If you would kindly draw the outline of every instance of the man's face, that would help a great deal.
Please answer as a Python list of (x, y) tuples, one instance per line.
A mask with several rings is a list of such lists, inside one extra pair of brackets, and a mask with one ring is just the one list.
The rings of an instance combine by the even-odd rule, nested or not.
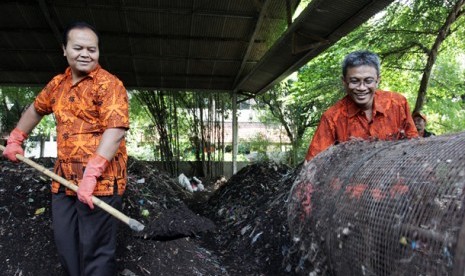
[(421, 117), (417, 116), (418, 117), (414, 117), (413, 119), (418, 132), (420, 132), (424, 131), (425, 127), (425, 122)]
[(372, 108), (374, 93), (376, 89), (380, 79), (375, 68), (371, 66), (363, 65), (364, 66), (352, 67), (348, 68), (347, 71), (346, 76), (342, 78), (344, 86), (346, 92), (356, 104), (358, 106), (363, 110), (368, 110)]
[(82, 77), (88, 74), (97, 66), (99, 57), (98, 38), (96, 34), (91, 30), (87, 28), (81, 29), (77, 28), (71, 30), (68, 34), (68, 41), (66, 47), (63, 47), (64, 55), (67, 59), (68, 63), (71, 68), (72, 73), (74, 77)]

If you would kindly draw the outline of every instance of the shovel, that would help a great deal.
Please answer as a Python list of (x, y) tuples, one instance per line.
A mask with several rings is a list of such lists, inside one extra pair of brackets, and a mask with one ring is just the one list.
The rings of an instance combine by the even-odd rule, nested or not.
[[(92, 195), (92, 202), (97, 206), (112, 215), (126, 224), (133, 230), (138, 232), (142, 231), (145, 227), (143, 224), (136, 220), (129, 217), (122, 213), (118, 210), (113, 207), (102, 201), (98, 198)], [(75, 192), (77, 192), (78, 186), (60, 176), (57, 175), (44, 167), (25, 157), (16, 153), (16, 158), (21, 161), (27, 164), (36, 169)], [(0, 150), (4, 151), (5, 147), (0, 144)]]

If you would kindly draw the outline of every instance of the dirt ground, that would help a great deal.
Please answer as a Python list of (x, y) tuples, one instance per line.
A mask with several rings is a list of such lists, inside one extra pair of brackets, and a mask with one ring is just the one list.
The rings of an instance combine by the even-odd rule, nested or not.
[[(128, 164), (129, 184), (123, 200), (123, 213), (143, 223), (147, 228), (138, 234), (122, 223), (119, 230), (117, 255), (119, 275), (292, 275), (295, 264), (289, 251), (290, 245), (285, 204), (291, 187), (298, 171), (271, 163), (254, 164), (244, 168), (226, 182), (218, 181), (204, 182), (207, 190), (192, 194), (181, 188), (175, 181), (146, 162), (130, 159)], [(52, 233), (50, 206), (50, 180), (41, 173), (23, 163), (15, 164), (0, 158), (0, 275), (65, 275), (58, 261)], [(45, 158), (33, 160), (50, 169), (53, 167), (54, 159)]]

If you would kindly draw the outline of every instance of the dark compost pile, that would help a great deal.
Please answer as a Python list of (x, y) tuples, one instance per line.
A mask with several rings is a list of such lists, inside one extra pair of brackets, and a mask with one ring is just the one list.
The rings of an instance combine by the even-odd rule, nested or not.
[[(118, 238), (117, 258), (119, 275), (271, 275), (288, 274), (283, 260), (289, 247), (285, 202), (296, 174), (288, 168), (271, 163), (257, 164), (246, 167), (214, 191), (215, 183), (206, 183), (206, 190), (192, 194), (183, 189), (169, 176), (157, 170), (148, 162), (131, 159), (128, 163), (129, 185), (123, 199), (123, 213), (143, 223), (147, 228), (139, 234), (121, 222)], [(64, 275), (58, 260), (53, 238), (50, 209), (50, 180), (43, 174), (23, 163), (14, 164), (0, 158), (0, 275)], [(54, 160), (47, 158), (33, 160), (49, 169), (53, 167)]]
[[(465, 133), (460, 134), (407, 141), (381, 142), (354, 141), (333, 147), (304, 166), (299, 166), (295, 169), (273, 163), (257, 163), (246, 167), (226, 181), (205, 181), (205, 191), (189, 193), (172, 178), (154, 168), (152, 163), (130, 159), (128, 163), (129, 185), (123, 199), (123, 213), (143, 223), (147, 228), (138, 234), (122, 223), (120, 227), (117, 252), (119, 275), (388, 275), (463, 275), (465, 264), (465, 207)], [(26, 164), (14, 164), (0, 158), (0, 275), (64, 275), (54, 246), (50, 216), (50, 180)], [(40, 158), (37, 162), (48, 168), (52, 168), (53, 160)]]

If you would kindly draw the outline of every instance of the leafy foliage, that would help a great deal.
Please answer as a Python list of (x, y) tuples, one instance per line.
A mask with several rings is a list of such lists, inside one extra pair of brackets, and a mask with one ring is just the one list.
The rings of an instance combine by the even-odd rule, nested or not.
[(39, 90), (38, 88), (22, 87), (0, 87), (0, 101), (1, 105), (0, 110), (0, 128), (2, 132), (10, 132), (16, 125), (20, 118), (22, 114), (26, 109), (33, 101)]
[(257, 107), (264, 110), (265, 106), (268, 113), (261, 117), (263, 122), (278, 122), (283, 126), (291, 144), (292, 148), (290, 155), (291, 164), (296, 165), (303, 157), (304, 152), (300, 148), (308, 146), (308, 142), (302, 140), (306, 131), (310, 128), (314, 128), (318, 123), (322, 112), (330, 105), (334, 103), (338, 96), (334, 91), (340, 91), (339, 82), (336, 82), (330, 78), (320, 77), (323, 72), (319, 66), (307, 65), (298, 75), (300, 79), (295, 80), (289, 79), (282, 82), (269, 91), (257, 97)]
[[(35, 96), (39, 93), (40, 89), (36, 87), (1, 87), (0, 92), (1, 109), (0, 118), (0, 131), (6, 134), (10, 132), (16, 125), (24, 111), (33, 103)], [(45, 140), (56, 134), (55, 133), (55, 128), (56, 124), (55, 119), (53, 116), (45, 116), (36, 127), (29, 135), (29, 139), (25, 141), (26, 150), (39, 144), (41, 157), (43, 154)]]
[[(428, 118), (427, 128), (437, 134), (461, 131), (465, 129), (465, 48), (464, 8), (458, 9), (457, 16), (449, 28), (444, 29), (449, 15), (461, 0), (397, 0), (384, 10), (339, 41), (300, 69), (294, 78), (286, 80), (256, 98), (262, 121), (267, 124), (281, 124), (285, 130), (292, 147), (291, 158), (293, 165), (302, 160), (316, 126), (319, 122), (322, 113), (336, 101), (344, 96), (341, 83), (341, 63), (345, 55), (355, 50), (367, 49), (379, 54), (382, 60), (382, 76), (380, 88), (401, 93), (409, 100), (410, 106), (414, 107), (422, 88), (422, 82), (428, 65), (431, 69), (421, 110)], [(224, 159), (222, 126), (224, 119), (230, 116), (230, 100), (226, 94), (214, 93), (180, 92), (160, 93), (159, 100), (163, 100), (163, 108), (150, 110), (149, 106), (151, 101), (137, 96), (141, 91), (130, 92), (131, 110), (131, 128), (128, 134), (128, 144), (131, 148), (130, 152), (146, 159), (158, 159), (162, 158), (159, 144), (160, 132), (165, 133), (165, 138), (172, 143), (171, 152), (173, 160), (195, 160), (205, 162)], [(13, 128), (27, 105), (33, 101), (39, 89), (3, 87), (0, 91), (1, 112), (0, 116), (2, 131), (7, 132)], [(35, 131), (40, 132), (53, 128), (53, 117), (44, 120)], [(428, 59), (431, 55), (438, 38), (443, 39), (437, 49), (437, 56), (433, 65), (428, 64)], [(266, 143), (257, 136), (255, 146), (261, 150)], [(441, 30), (447, 30), (443, 37), (439, 37)], [(252, 142), (248, 141), (243, 147), (250, 147)], [(303, 7), (311, 1), (303, 0)]]
[[(144, 140), (146, 145), (151, 146), (155, 151), (154, 158), (165, 162), (165, 169), (172, 174), (177, 173), (177, 161), (194, 161), (194, 175), (201, 176), (212, 173), (212, 167), (208, 163), (214, 161), (224, 161), (224, 119), (227, 113), (226, 106), (226, 94), (213, 92), (200, 94), (192, 92), (182, 92), (153, 90), (155, 91), (131, 91), (131, 112), (135, 113), (132, 118), (145, 120), (143, 124), (138, 124), (131, 134), (137, 133), (140, 140)], [(143, 144), (139, 151), (137, 152), (142, 155), (147, 154)]]
[[(338, 99), (343, 96), (340, 78), (341, 63), (345, 55), (355, 50), (365, 49), (378, 53), (382, 60), (382, 79), (380, 89), (396, 91), (407, 97), (411, 107), (422, 91), (422, 79), (428, 67), (427, 61), (432, 53), (433, 45), (437, 43), (448, 17), (458, 6), (460, 0), (399, 0), (339, 41), (299, 70), (297, 80), (293, 82), (285, 81), (258, 98), (263, 103), (267, 103), (268, 113), (278, 122), (290, 129), (295, 129), (296, 125), (305, 126), (307, 132), (298, 132), (297, 136), (288, 135), (292, 142), (294, 138), (306, 141), (295, 147), (294, 152), (300, 152), (297, 158), (301, 158), (311, 138), (313, 130), (323, 112)], [(465, 130), (465, 113), (464, 109), (465, 99), (464, 87), (465, 29), (465, 21), (461, 14), (465, 12), (462, 8), (458, 13), (456, 20), (450, 25), (450, 29), (441, 40), (439, 51), (427, 83), (424, 105), (419, 106), (429, 119), (427, 128), (438, 134)]]

